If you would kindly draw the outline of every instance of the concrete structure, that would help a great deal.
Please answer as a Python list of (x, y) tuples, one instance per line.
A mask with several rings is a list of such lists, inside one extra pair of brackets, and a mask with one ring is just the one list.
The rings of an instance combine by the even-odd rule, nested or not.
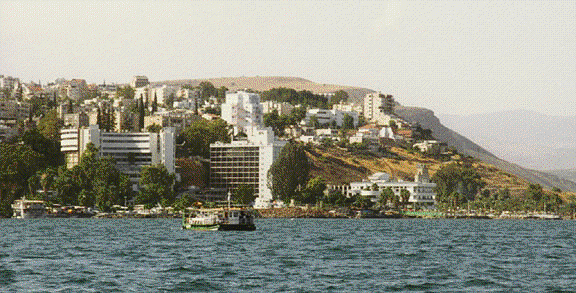
[(20, 82), (21, 81), (17, 78), (14, 78), (10, 76), (8, 76), (0, 75), (0, 89), (5, 90), (3, 89), (13, 90)]
[(354, 127), (358, 126), (358, 113), (353, 111), (350, 112), (346, 111), (335, 110), (317, 109), (309, 109), (307, 112), (302, 124), (310, 126), (312, 117), (316, 117), (320, 125), (326, 125), (330, 126), (334, 124), (340, 128), (343, 124), (344, 117), (347, 115), (352, 117)]
[(18, 121), (23, 121), (29, 117), (30, 111), (30, 106), (28, 103), (20, 102), (13, 100), (8, 100), (6, 101), (0, 101), (0, 124), (9, 125), (16, 125)]
[(116, 161), (116, 167), (123, 173), (129, 176), (136, 191), (138, 184), (142, 167), (159, 164), (164, 165), (170, 173), (175, 173), (175, 128), (164, 128), (158, 133), (142, 133), (138, 132), (126, 133), (117, 133), (105, 132), (99, 129), (97, 124), (92, 126), (81, 128), (69, 128), (61, 130), (61, 150), (64, 154), (66, 159), (67, 168), (71, 168), (77, 164), (88, 143), (93, 143), (99, 150), (99, 156), (112, 156)]
[(65, 87), (65, 92), (68, 97), (73, 100), (78, 101), (82, 101), (90, 96), (90, 91), (86, 82), (84, 79), (73, 79), (69, 81)]
[[(384, 173), (376, 173), (368, 177), (369, 181), (356, 182), (352, 182), (348, 185), (336, 186), (327, 186), (331, 190), (337, 190), (348, 196), (353, 195), (358, 195), (370, 197), (375, 202), (378, 200), (382, 191), (387, 188), (391, 188), (396, 196), (400, 196), (402, 190), (408, 190), (410, 194), (409, 202), (413, 204), (418, 204), (422, 206), (433, 207), (435, 204), (436, 194), (434, 190), (436, 186), (436, 184), (430, 181), (430, 178), (426, 165), (420, 165), (416, 173), (414, 182), (397, 180), (391, 178), (390, 174)], [(378, 190), (371, 190), (374, 184), (378, 185)]]
[(231, 191), (244, 184), (252, 187), (257, 197), (254, 206), (257, 208), (265, 208), (273, 206), (273, 198), (270, 190), (268, 187), (268, 171), (272, 164), (277, 158), (282, 148), (285, 146), (286, 142), (275, 140), (273, 130), (269, 128), (250, 127), (246, 128), (247, 132), (247, 139), (242, 141), (234, 141), (230, 143), (224, 143), (218, 142), (210, 145), (210, 186), (213, 188), (225, 188)]
[(69, 114), (64, 114), (63, 117), (63, 122), (64, 120), (63, 126), (66, 127), (71, 127), (76, 128), (85, 127), (89, 125), (89, 118), (87, 114), (83, 112), (79, 113)]
[(380, 125), (389, 125), (389, 121), (395, 116), (386, 114), (381, 110), (384, 105), (384, 95), (380, 93), (370, 93), (365, 96), (364, 101), (364, 107), (363, 114), (367, 121), (376, 123)]
[(277, 111), (278, 115), (287, 115), (291, 113), (291, 112), (294, 108), (294, 106), (289, 103), (285, 102), (281, 102), (281, 103), (274, 101), (264, 101), (266, 102), (262, 102), (263, 110), (263, 114), (271, 113), (275, 110)]
[(150, 126), (155, 124), (162, 127), (174, 127), (178, 134), (181, 130), (190, 125), (195, 121), (202, 119), (201, 117), (193, 114), (193, 112), (187, 111), (170, 111), (168, 112), (160, 112), (154, 115), (144, 117), (144, 129), (146, 129)]
[(226, 102), (221, 107), (221, 115), (222, 119), (235, 128), (235, 133), (242, 131), (247, 132), (247, 129), (256, 126), (262, 126), (263, 116), (263, 108), (260, 102), (260, 96), (254, 93), (250, 93), (242, 91), (236, 92), (226, 92)]
[(133, 88), (138, 88), (146, 86), (150, 84), (148, 78), (145, 76), (141, 76), (134, 76), (131, 81), (129, 85)]

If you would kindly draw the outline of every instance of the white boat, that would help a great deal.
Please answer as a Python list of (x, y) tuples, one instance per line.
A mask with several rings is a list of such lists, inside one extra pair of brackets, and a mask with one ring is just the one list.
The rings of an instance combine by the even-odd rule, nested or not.
[(188, 215), (183, 214), (182, 229), (204, 230), (213, 231), (231, 230), (246, 231), (252, 231), (256, 229), (254, 222), (254, 215), (251, 209), (244, 208), (216, 208), (212, 209), (200, 209), (191, 211)]
[(31, 200), (21, 199), (16, 201), (12, 204), (13, 214), (13, 218), (29, 219), (30, 218), (43, 218), (47, 216), (46, 211), (45, 202), (41, 200)]

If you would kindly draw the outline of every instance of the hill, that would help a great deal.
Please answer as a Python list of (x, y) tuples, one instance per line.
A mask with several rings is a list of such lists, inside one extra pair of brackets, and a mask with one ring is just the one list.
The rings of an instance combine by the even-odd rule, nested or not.
[(499, 158), (472, 141), (443, 125), (431, 110), (414, 107), (397, 107), (396, 112), (402, 117), (408, 121), (414, 123), (418, 123), (425, 128), (431, 129), (435, 138), (445, 142), (454, 147), (460, 152), (481, 160), (511, 174), (521, 177), (532, 183), (537, 183), (549, 187), (556, 187), (567, 191), (576, 192), (576, 183), (544, 172), (527, 169)]
[(443, 125), (469, 138), (504, 160), (516, 163), (527, 168), (541, 170), (568, 169), (573, 168), (576, 160), (576, 116), (553, 116), (530, 111), (517, 110), (483, 114), (463, 115), (438, 115)]
[[(527, 169), (501, 159), (465, 137), (443, 125), (431, 110), (423, 108), (396, 106), (396, 113), (409, 122), (418, 123), (424, 127), (432, 130), (434, 137), (454, 147), (461, 153), (476, 158), (505, 172), (522, 178), (527, 181), (549, 187), (557, 187), (563, 190), (576, 192), (576, 183), (548, 173)], [(357, 87), (325, 84), (319, 84), (299, 77), (257, 77), (229, 77), (179, 80), (156, 82), (152, 84), (190, 85), (195, 86), (204, 81), (209, 81), (217, 87), (225, 86), (231, 90), (243, 89), (247, 88), (262, 91), (277, 87), (283, 87), (311, 91), (315, 93), (333, 92), (339, 90), (346, 90), (350, 97), (350, 102), (360, 103), (366, 94), (375, 90)], [(361, 172), (357, 173), (352, 172), (355, 165), (351, 165), (350, 174), (367, 175)]]
[(366, 94), (375, 91), (369, 89), (357, 87), (328, 84), (320, 84), (302, 78), (294, 77), (266, 77), (256, 76), (254, 77), (226, 77), (199, 79), (174, 80), (168, 81), (152, 82), (153, 85), (165, 84), (182, 86), (185, 85), (197, 86), (203, 81), (210, 81), (216, 88), (224, 86), (230, 90), (252, 89), (258, 91), (265, 91), (274, 88), (282, 87), (295, 89), (299, 91), (303, 90), (307, 90), (317, 94), (335, 92), (339, 90), (345, 90), (349, 95), (350, 101), (354, 103), (359, 103), (364, 98)]
[[(369, 153), (356, 154), (336, 147), (326, 148), (321, 147), (308, 150), (308, 156), (311, 163), (311, 177), (321, 176), (328, 184), (339, 185), (356, 181), (361, 181), (365, 179), (370, 175), (377, 172), (385, 172), (392, 175), (397, 178), (409, 181), (413, 181), (418, 165), (423, 164), (427, 164), (431, 176), (437, 172), (440, 168), (446, 164), (460, 160), (459, 156), (455, 156), (451, 161), (445, 162), (434, 159), (435, 158), (426, 157), (419, 153), (409, 152), (401, 148), (392, 147), (391, 152), (395, 157), (387, 157)], [(482, 177), (487, 184), (485, 188), (493, 190), (508, 188), (512, 194), (522, 194), (528, 185), (529, 182), (512, 174), (499, 170), (492, 165), (478, 161), (472, 164)]]
[(545, 171), (545, 172), (556, 176), (562, 178), (569, 180), (573, 182), (576, 182), (576, 169), (566, 169), (562, 170), (551, 170)]

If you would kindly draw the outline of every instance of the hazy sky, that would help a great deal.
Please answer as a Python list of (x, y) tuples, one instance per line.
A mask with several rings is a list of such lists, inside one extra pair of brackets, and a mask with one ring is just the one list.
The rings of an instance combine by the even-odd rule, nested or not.
[(297, 76), (321, 83), (330, 83), (365, 87), (391, 94), (402, 104), (427, 107), (438, 113), (464, 114), (512, 109), (527, 109), (558, 115), (576, 115), (576, 1), (462, 2), (332, 1), (328, 2), (260, 1), (255, 2), (157, 1), (83, 1), (71, 2), (38, 1), (30, 2), (0, 0), (0, 74), (16, 76), (26, 81), (52, 81), (59, 77), (84, 78), (89, 82), (128, 82), (134, 74), (145, 74), (153, 81), (171, 79), (242, 76)]

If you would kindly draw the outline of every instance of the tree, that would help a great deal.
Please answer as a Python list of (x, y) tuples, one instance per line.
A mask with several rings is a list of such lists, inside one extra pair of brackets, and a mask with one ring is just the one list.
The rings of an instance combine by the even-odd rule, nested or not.
[(225, 142), (230, 142), (229, 128), (226, 122), (221, 119), (210, 121), (202, 119), (194, 122), (182, 131), (181, 137), (184, 141), (184, 148), (188, 153), (188, 155), (199, 155), (208, 158), (210, 153), (210, 144), (218, 141)]
[(302, 145), (294, 142), (290, 142), (285, 146), (284, 146), (275, 162), (273, 163), (268, 172), (268, 183), (274, 197), (284, 201), (288, 201), (296, 196), (297, 192), (303, 188), (307, 182), (310, 168), (306, 154)]
[(19, 198), (29, 191), (30, 187), (28, 183), (29, 178), (36, 175), (39, 168), (38, 162), (41, 160), (41, 155), (36, 152), (28, 145), (15, 145), (0, 143), (0, 217), (10, 217), (12, 212), (11, 207), (11, 203), (17, 198)]
[(57, 140), (53, 140), (46, 137), (39, 132), (36, 128), (32, 128), (24, 133), (20, 139), (22, 143), (29, 146), (36, 152), (43, 157), (37, 162), (38, 167), (42, 169), (48, 166), (57, 168), (59, 166), (64, 163), (64, 157), (60, 149), (60, 142)]
[(380, 194), (380, 198), (379, 202), (381, 207), (383, 207), (387, 206), (388, 203), (393, 200), (394, 197), (396, 197), (393, 191), (390, 187), (388, 187), (383, 190), (382, 190)]
[(321, 126), (321, 125), (316, 115), (312, 115), (310, 118), (310, 126), (316, 129), (320, 128)]
[(214, 86), (211, 82), (207, 81), (202, 81), (204, 82), (200, 82), (199, 86), (201, 93), (201, 97), (203, 100), (207, 100), (212, 96), (216, 96), (217, 94), (216, 88)]
[(475, 196), (486, 184), (481, 178), (480, 174), (471, 165), (452, 163), (443, 167), (432, 177), (432, 181), (438, 184), (436, 188), (438, 201), (443, 202), (449, 202), (448, 198), (453, 192), (457, 192), (465, 197), (465, 200), (473, 200)]
[(59, 119), (57, 111), (54, 109), (49, 111), (39, 120), (38, 125), (38, 131), (45, 137), (53, 141), (60, 141), (60, 131), (63, 125), (63, 120)]
[(226, 93), (228, 90), (228, 88), (224, 86), (222, 86), (216, 90), (216, 96), (219, 101), (224, 101), (225, 99)]
[(175, 199), (175, 194), (173, 189), (175, 181), (175, 177), (174, 174), (170, 174), (164, 165), (154, 165), (152, 166), (144, 167), (141, 172), (141, 177), (140, 181), (141, 189), (136, 201), (141, 204), (145, 204), (145, 206), (149, 208), (161, 202), (172, 204)]
[(342, 128), (346, 130), (352, 129), (356, 128), (354, 126), (354, 121), (353, 117), (347, 114), (345, 114), (343, 118), (343, 121)]
[(404, 207), (404, 208), (408, 205), (410, 196), (411, 195), (409, 191), (406, 189), (402, 189), (400, 193), (401, 201), (401, 202)]
[(151, 124), (153, 125), (149, 125), (146, 130), (149, 132), (155, 133), (159, 133), (162, 129), (163, 128), (159, 125), (157, 124)]
[(127, 99), (134, 99), (135, 95), (135, 89), (128, 85), (121, 87), (123, 86), (118, 87), (117, 91), (116, 92), (117, 97), (123, 97)]
[(144, 123), (145, 111), (142, 95), (138, 101), (138, 116), (137, 131), (139, 131), (144, 128)]
[(322, 177), (316, 177), (308, 181), (306, 187), (296, 198), (297, 201), (303, 204), (315, 204), (324, 197), (324, 192), (327, 187)]
[(252, 203), (256, 198), (253, 187), (247, 184), (240, 184), (234, 191), (232, 194), (232, 197), (235, 202), (245, 205), (248, 205)]
[(154, 98), (152, 104), (151, 114), (153, 114), (157, 111), (158, 107), (157, 100), (157, 94), (155, 91), (154, 96)]
[(339, 90), (334, 93), (334, 94), (330, 99), (329, 103), (330, 105), (331, 106), (335, 104), (337, 104), (341, 102), (347, 102), (349, 96), (347, 92), (343, 90)]

